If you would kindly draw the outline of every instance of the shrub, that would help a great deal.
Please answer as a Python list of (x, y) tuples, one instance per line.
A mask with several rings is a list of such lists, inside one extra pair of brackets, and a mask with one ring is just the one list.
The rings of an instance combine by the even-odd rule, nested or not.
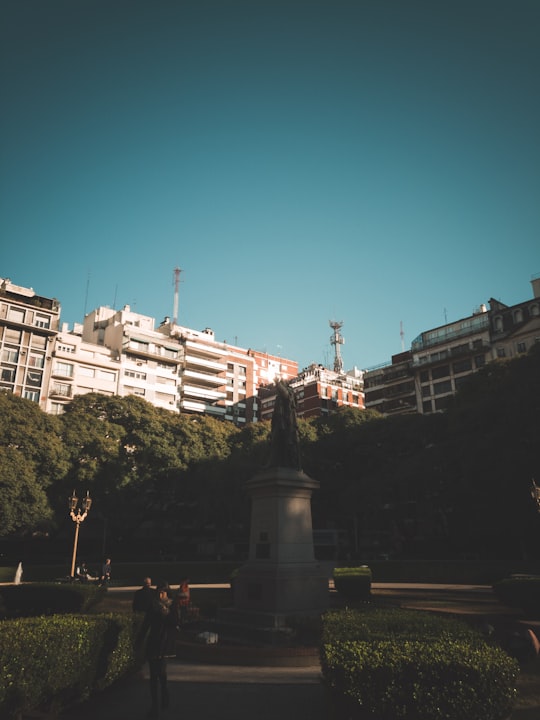
[(0, 718), (13, 718), (22, 712), (29, 712), (39, 709), (61, 708), (87, 699), (94, 689), (102, 689), (135, 667), (137, 663), (134, 642), (137, 620), (134, 616), (119, 615), (95, 616), (56, 615), (50, 617), (22, 618), (0, 622)]
[(370, 609), (365, 612), (349, 611), (344, 613), (341, 627), (337, 612), (327, 613), (323, 618), (323, 637), (321, 649), (321, 667), (326, 684), (331, 688), (337, 706), (345, 717), (377, 720), (501, 720), (509, 715), (516, 698), (515, 682), (519, 671), (517, 663), (499, 648), (487, 644), (479, 633), (460, 622), (413, 611)]
[(372, 575), (370, 568), (366, 566), (352, 567), (335, 568), (333, 572), (334, 586), (337, 592), (345, 598), (357, 600), (365, 599), (370, 596)]
[(494, 584), (493, 589), (496, 595), (501, 602), (509, 607), (518, 608), (522, 610), (532, 618), (536, 618), (540, 617), (540, 577), (530, 576), (518, 576), (516, 577), (506, 578)]
[(0, 588), (0, 618), (24, 617), (65, 613), (85, 612), (98, 603), (103, 596), (105, 589), (93, 585), (75, 584), (35, 583), (31, 584), (10, 585)]

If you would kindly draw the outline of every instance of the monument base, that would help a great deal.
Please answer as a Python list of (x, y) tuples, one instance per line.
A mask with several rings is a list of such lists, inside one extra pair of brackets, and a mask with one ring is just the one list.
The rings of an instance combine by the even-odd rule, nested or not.
[(328, 607), (329, 597), (329, 579), (326, 573), (317, 562), (299, 563), (248, 563), (240, 568), (233, 582), (233, 602), (235, 610), (259, 613), (268, 613), (274, 616), (303, 616), (320, 614)]

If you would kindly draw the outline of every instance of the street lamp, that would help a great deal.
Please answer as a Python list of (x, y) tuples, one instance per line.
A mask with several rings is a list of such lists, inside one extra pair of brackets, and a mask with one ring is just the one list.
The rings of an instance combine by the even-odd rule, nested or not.
[(76, 495), (74, 489), (72, 496), (69, 498), (68, 503), (71, 519), (76, 523), (71, 570), (71, 576), (73, 579), (75, 572), (75, 567), (77, 551), (79, 528), (80, 524), (84, 521), (91, 507), (92, 501), (89, 495), (89, 491), (87, 491), (86, 497), (82, 501), (80, 509), (78, 506), (79, 500)]
[(540, 487), (536, 485), (535, 481), (536, 480), (532, 479), (531, 484), (531, 496), (535, 503), (537, 507), (537, 509), (540, 513)]

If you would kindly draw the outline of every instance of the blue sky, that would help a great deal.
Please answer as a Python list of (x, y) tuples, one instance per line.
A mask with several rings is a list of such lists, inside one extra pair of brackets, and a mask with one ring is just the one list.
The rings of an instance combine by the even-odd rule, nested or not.
[(0, 276), (61, 301), (63, 321), (73, 324), (98, 305), (124, 306), (160, 320), (174, 311), (173, 269), (180, 266), (179, 323), (196, 329), (213, 328), (217, 339), (296, 359), (302, 368), (312, 362), (332, 365), (329, 320), (342, 320), (344, 366), (365, 368), (387, 361), (402, 349), (401, 322), (405, 349), (420, 332), (466, 316), (492, 296), (510, 305), (531, 298), (530, 276), (540, 273), (540, 8), (539, 0), (185, 0), (4, 0), (0, 10), (1, 82), (0, 147)]

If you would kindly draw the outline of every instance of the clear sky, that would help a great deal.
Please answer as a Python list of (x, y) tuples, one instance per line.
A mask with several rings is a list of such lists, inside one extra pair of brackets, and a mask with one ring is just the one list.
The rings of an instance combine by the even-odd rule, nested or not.
[(99, 305), (130, 308), (160, 320), (174, 312), (173, 270), (180, 266), (179, 323), (195, 329), (213, 328), (217, 339), (295, 359), (301, 368), (314, 361), (332, 366), (329, 320), (342, 321), (344, 366), (366, 368), (389, 360), (393, 354), (405, 349), (420, 332), (465, 317), (492, 296), (510, 305), (533, 297), (529, 279), (540, 271), (540, 0), (3, 0), (0, 9), (1, 82), (0, 93), (0, 276), (62, 302), (62, 320), (71, 324)]

